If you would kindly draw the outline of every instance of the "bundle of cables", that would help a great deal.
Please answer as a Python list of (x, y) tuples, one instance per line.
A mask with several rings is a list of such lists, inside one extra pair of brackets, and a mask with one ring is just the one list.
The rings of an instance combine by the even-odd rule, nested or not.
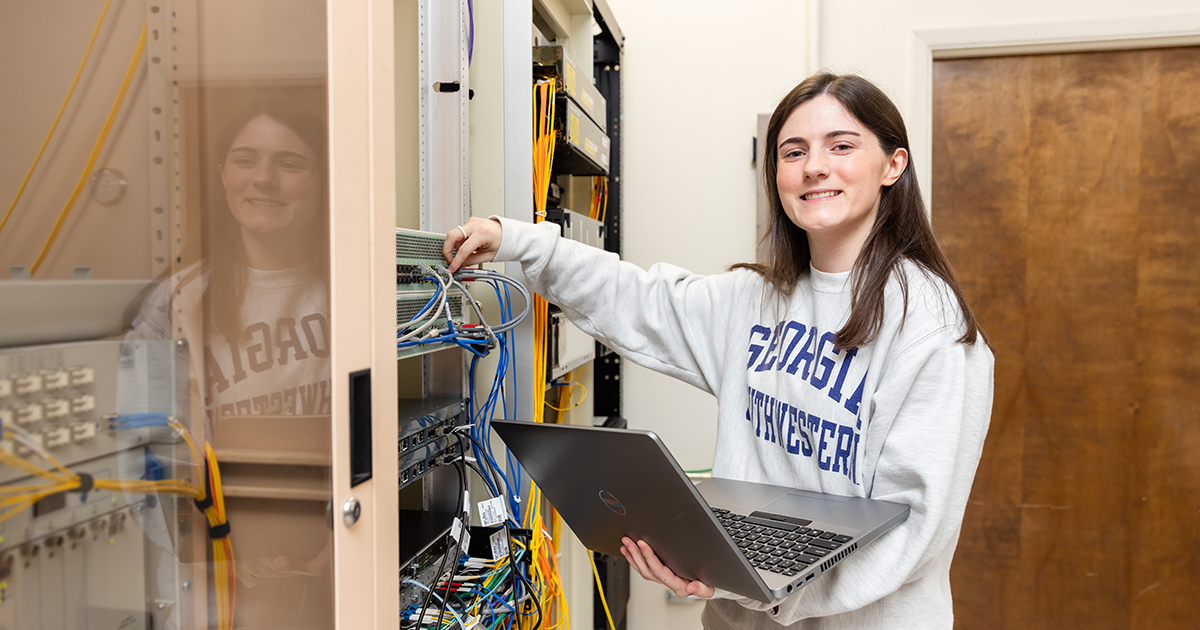
[[(461, 557), (454, 572), (445, 576), (432, 589), (412, 579), (404, 581), (427, 592), (427, 596), (434, 599), (442, 610), (449, 613), (449, 618), (442, 612), (438, 612), (449, 626), (436, 626), (436, 616), (427, 612), (419, 626), (438, 627), (485, 628), (489, 630), (500, 628), (509, 629), (518, 618), (517, 605), (521, 596), (513, 587), (513, 560), (519, 564), (527, 554), (526, 549), (519, 549), (510, 561), (509, 555), (496, 560), (465, 556)], [(401, 619), (408, 622), (418, 621), (416, 606), (412, 606), (402, 612)]]
[[(473, 396), (468, 410), (470, 423), (455, 430), (463, 455), (452, 463), (456, 464), (465, 490), (464, 466), (470, 466), (482, 478), (491, 497), (504, 497), (508, 513), (504, 526), (509, 538), (509, 556), (494, 561), (464, 559), (460, 538), (448, 539), (450, 548), (436, 574), (442, 576), (447, 562), (453, 559), (452, 571), (432, 589), (411, 579), (405, 582), (427, 591), (422, 607), (401, 611), (402, 625), (423, 628), (475, 627), (540, 628), (542, 614), (539, 594), (531, 582), (528, 543), (513, 538), (510, 531), (519, 524), (513, 514), (520, 514), (519, 469), (509, 455), (507, 476), (492, 454), (489, 420), (497, 414), (505, 416), (510, 403), (515, 407), (516, 399), (508, 400), (505, 382), (509, 376), (514, 348), (513, 330), (528, 316), (533, 300), (527, 289), (509, 276), (488, 270), (464, 269), (454, 274), (439, 266), (426, 266), (419, 271), (435, 286), (434, 294), (412, 319), (398, 326), (397, 348), (429, 343), (455, 343), (471, 353), (470, 391), (475, 392), (480, 360), (496, 349), (496, 368), (486, 399)], [(501, 324), (489, 326), (466, 284), (477, 281), (490, 286), (498, 301)], [(455, 324), (448, 312), (447, 297), (450, 290), (460, 291), (471, 304), (480, 325)], [(514, 314), (512, 291), (522, 294), (523, 310)], [(481, 562), (491, 570), (482, 574), (471, 570)], [(466, 523), (467, 513), (460, 504), (459, 514)]]
[[(509, 630), (515, 625), (520, 629), (542, 628), (542, 611), (539, 592), (530, 577), (529, 548), (530, 531), (519, 532), (514, 529), (516, 521), (510, 517), (503, 520), (502, 529), (508, 542), (507, 551), (497, 558), (486, 559), (469, 556), (463, 546), (463, 537), (455, 535), (456, 527), (448, 540), (450, 551), (444, 555), (432, 589), (410, 578), (404, 582), (427, 592), (420, 608), (413, 605), (401, 611), (401, 623), (403, 628), (433, 628), (438, 630), (484, 628)], [(480, 446), (465, 425), (454, 430), (453, 436), (458, 439), (464, 455), (453, 462), (459, 474), (460, 490), (465, 490), (465, 467), (469, 466), (482, 477), (490, 478), (485, 469), (491, 468), (490, 474), (503, 476), (492, 459), (478, 460), (466, 455), (465, 440), (471, 440), (476, 447)], [(458, 513), (465, 523), (469, 512), (464, 509), (465, 493), (459, 504)], [(445, 570), (448, 559), (455, 559), (450, 571)], [(488, 491), (493, 498), (503, 496), (492, 492)]]
[[(436, 286), (434, 294), (411, 320), (397, 325), (397, 349), (409, 348), (421, 345), (449, 343), (457, 345), (469, 351), (476, 357), (483, 357), (500, 344), (499, 336), (518, 326), (528, 314), (531, 302), (530, 295), (523, 285), (512, 278), (497, 272), (480, 269), (463, 269), (452, 275), (444, 266), (425, 266), (418, 267), (424, 277)], [(502, 315), (503, 321), (494, 327), (488, 324), (478, 304), (464, 283), (471, 281), (483, 281), (495, 286), (499, 283), (514, 287), (521, 293), (525, 300), (524, 310), (515, 318), (511, 317), (511, 310), (506, 310)], [(466, 297), (478, 320), (478, 324), (455, 323), (448, 304), (451, 286)]]
[[(63, 492), (87, 493), (94, 490), (153, 495), (160, 494), (180, 495), (191, 499), (206, 517), (212, 546), (218, 629), (227, 630), (233, 627), (236, 580), (233, 551), (221, 488), (220, 470), (211, 447), (205, 442), (203, 460), (194, 441), (182, 424), (165, 414), (136, 414), (111, 417), (109, 429), (116, 431), (165, 426), (186, 442), (204, 483), (198, 486), (181, 479), (155, 480), (97, 479), (87, 473), (77, 473), (64, 466), (43, 448), (41, 442), (23, 428), (11, 423), (0, 426), (2, 436), (42, 459), (49, 467), (41, 466), (20, 455), (0, 450), (0, 463), (41, 479), (46, 483), (0, 486), (0, 522), (7, 520), (45, 498)], [(199, 470), (201, 460), (205, 463), (203, 470)]]

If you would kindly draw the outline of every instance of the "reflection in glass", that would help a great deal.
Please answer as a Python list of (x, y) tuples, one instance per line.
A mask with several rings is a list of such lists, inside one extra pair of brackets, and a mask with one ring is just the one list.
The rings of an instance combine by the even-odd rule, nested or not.
[[(212, 165), (194, 175), (210, 182), (204, 201), (202, 259), (175, 274), (158, 289), (129, 339), (181, 338), (189, 342), (192, 392), (202, 404), (203, 424), (191, 424), (211, 437), (226, 482), (229, 519), (235, 525), (236, 627), (323, 627), (331, 614), (330, 554), (332, 537), (325, 524), (330, 482), (328, 472), (330, 383), (329, 342), (326, 131), (324, 121), (292, 99), (255, 90), (249, 94), (220, 91), (221, 104), (206, 111), (231, 111), (212, 149)], [(212, 95), (200, 92), (196, 98), (213, 103)], [(239, 96), (246, 103), (232, 109)]]
[[(325, 2), (318, 0), (208, 0), (198, 3), (48, 1), (0, 4), (0, 126), (7, 150), (0, 157), (0, 214), (12, 202), (12, 213), (0, 234), (0, 263), (34, 268), (31, 280), (0, 280), (0, 293), (36, 284), (48, 296), (43, 313), (74, 318), (58, 332), (5, 336), (0, 346), (0, 583), (0, 628), (327, 628), (333, 626), (330, 437), (329, 209)], [(229, 532), (205, 519), (209, 500), (228, 517)], [(78, 296), (114, 295), (119, 282), (125, 298), (106, 302)], [(5, 332), (27, 325), (4, 320)], [(90, 182), (75, 196), (76, 182)]]

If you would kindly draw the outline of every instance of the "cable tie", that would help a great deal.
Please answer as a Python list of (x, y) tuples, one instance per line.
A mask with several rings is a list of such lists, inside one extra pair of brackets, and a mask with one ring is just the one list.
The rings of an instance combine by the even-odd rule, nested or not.
[(94, 479), (90, 474), (84, 473), (77, 473), (80, 485), (76, 488), (68, 491), (83, 494), (91, 491), (94, 486)]
[(215, 540), (227, 537), (230, 532), (230, 526), (228, 522), (227, 522), (214, 526), (208, 528), (208, 532), (209, 538)]
[(209, 463), (206, 459), (203, 474), (203, 487), (206, 497), (202, 500), (193, 499), (193, 502), (199, 510), (203, 513), (209, 508), (214, 506), (213, 494), (210, 483), (209, 468)]

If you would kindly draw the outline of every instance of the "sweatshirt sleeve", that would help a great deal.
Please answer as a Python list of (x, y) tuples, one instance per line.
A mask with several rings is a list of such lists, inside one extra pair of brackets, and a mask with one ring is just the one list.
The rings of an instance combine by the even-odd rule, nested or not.
[[(924, 597), (944, 598), (949, 606), (949, 589), (935, 573), (948, 573), (990, 417), (993, 385), (993, 356), (982, 339), (971, 346), (957, 341), (958, 330), (942, 327), (902, 351), (881, 380), (871, 404), (866, 459), (878, 458), (868, 496), (911, 506), (909, 518), (794, 596), (780, 601), (776, 621), (786, 625), (805, 618), (835, 615), (867, 607), (900, 591), (924, 590)], [(930, 601), (919, 596), (912, 598), (901, 596), (886, 608), (905, 607), (904, 602)], [(761, 610), (766, 607), (738, 599), (742, 605)], [(912, 610), (913, 618), (920, 618), (921, 611)]]
[(561, 308), (577, 326), (634, 362), (679, 379), (711, 393), (715, 392), (724, 344), (729, 331), (730, 287), (725, 274), (709, 277), (696, 275), (674, 266), (659, 263), (647, 271), (619, 259), (615, 254), (560, 237), (558, 225), (546, 221), (536, 225), (494, 216), (503, 226), (502, 239), (495, 261), (519, 261), (530, 288)]

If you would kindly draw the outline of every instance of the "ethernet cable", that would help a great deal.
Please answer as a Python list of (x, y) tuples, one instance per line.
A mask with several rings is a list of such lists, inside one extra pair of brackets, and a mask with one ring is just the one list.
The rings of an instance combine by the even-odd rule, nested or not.
[[(426, 277), (431, 277), (438, 283), (438, 290), (433, 299), (429, 302), (438, 301), (438, 309), (420, 326), (403, 334), (399, 334), (402, 330), (406, 329), (417, 321), (420, 321), (421, 313), (402, 328), (398, 327), (398, 342), (408, 341), (422, 332), (436, 321), (446, 307), (447, 299), (446, 295), (447, 289), (443, 280), (432, 268), (424, 267), (421, 269)], [(429, 303), (427, 303), (423, 312), (427, 310)]]
[[(523, 321), (530, 309), (529, 292), (523, 285), (510, 277), (494, 272), (479, 270), (466, 270), (453, 274), (440, 265), (435, 268), (427, 266), (422, 267), (423, 274), (438, 283), (438, 291), (411, 320), (397, 326), (397, 348), (405, 348), (434, 343), (454, 343), (471, 352), (477, 357), (483, 357), (492, 349), (502, 344), (500, 335), (513, 329)], [(502, 323), (496, 326), (489, 325), (478, 304), (465, 284), (466, 281), (484, 281), (492, 284), (500, 282), (516, 288), (526, 300), (525, 307), (517, 317), (513, 318), (509, 306), (501, 298)], [(480, 323), (471, 325), (457, 324), (448, 315), (446, 328), (435, 327), (433, 323), (449, 311), (447, 303), (450, 286), (458, 289), (466, 298)]]
[(397, 327), (398, 334), (408, 330), (408, 328), (420, 321), (435, 303), (440, 303), (442, 296), (443, 288), (440, 282), (434, 294), (430, 299), (410, 321), (403, 324), (398, 324)]
[(497, 272), (485, 270), (461, 270), (457, 275), (463, 280), (476, 281), (480, 280), (489, 281), (498, 281), (510, 286), (515, 287), (524, 299), (524, 308), (518, 316), (494, 327), (492, 331), (497, 334), (511, 330), (520, 324), (528, 315), (532, 301), (529, 291), (523, 284), (508, 276)]

